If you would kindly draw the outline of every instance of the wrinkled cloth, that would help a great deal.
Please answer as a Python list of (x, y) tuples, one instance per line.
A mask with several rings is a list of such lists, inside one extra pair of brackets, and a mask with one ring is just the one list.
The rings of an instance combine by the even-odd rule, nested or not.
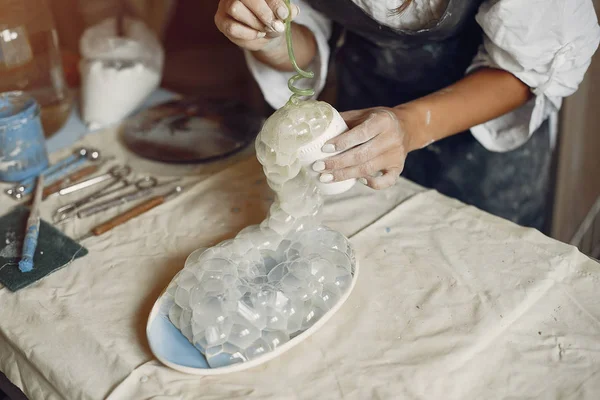
[[(500, 68), (511, 73), (531, 87), (535, 96), (531, 101), (514, 111), (487, 122), (471, 128), (471, 132), (486, 149), (500, 152), (512, 150), (525, 143), (547, 118), (555, 117), (561, 106), (562, 99), (574, 93), (581, 82), (600, 41), (600, 29), (592, 0), (544, 1), (530, 1), (488, 0), (483, 2), (475, 19), (484, 32), (484, 41), (467, 72), (484, 67)], [(297, 82), (303, 87), (314, 87), (318, 96), (324, 86), (327, 76), (329, 56), (331, 52), (328, 41), (332, 31), (332, 23), (330, 19), (315, 10), (303, 0), (299, 0), (300, 13), (294, 22), (306, 26), (314, 33), (318, 48), (318, 54), (308, 68), (315, 73), (314, 81), (304, 80)], [(256, 60), (250, 53), (246, 51), (246, 60), (268, 103), (276, 109), (285, 104), (289, 96), (286, 84), (292, 73), (278, 71)], [(392, 9), (398, 5), (372, 0), (351, 0), (381, 25), (397, 29), (409, 29), (412, 25), (407, 21), (414, 21), (425, 15), (437, 21), (440, 5), (436, 1), (431, 9), (418, 8), (417, 3), (405, 11), (410, 14), (403, 17), (382, 11), (382, 7)], [(553, 123), (551, 135), (554, 144), (557, 127)]]
[[(168, 369), (155, 360), (149, 349), (144, 330), (151, 307), (192, 251), (234, 236), (240, 229), (264, 219), (272, 198), (259, 163), (252, 157), (240, 156), (216, 167), (196, 167), (186, 181), (186, 191), (175, 199), (102, 236), (84, 242), (90, 254), (17, 294), (0, 287), (0, 369), (31, 399), (288, 399), (343, 398), (426, 399), (571, 398), (596, 400), (600, 395), (600, 305), (598, 301), (600, 265), (569, 246), (470, 207), (402, 179), (387, 191), (374, 191), (359, 184), (343, 195), (327, 198), (323, 216), (328, 225), (351, 237), (361, 268), (354, 292), (337, 314), (318, 332), (279, 358), (248, 371), (217, 377), (190, 376)], [(140, 172), (154, 169), (119, 149), (114, 131), (87, 136), (82, 143), (98, 145), (121, 160), (127, 159)], [(93, 224), (110, 217), (106, 215), (66, 227), (75, 237)], [(68, 200), (48, 198), (41, 213), (47, 216), (49, 211)], [(12, 205), (2, 196), (0, 210)], [(162, 169), (163, 177), (177, 169)]]

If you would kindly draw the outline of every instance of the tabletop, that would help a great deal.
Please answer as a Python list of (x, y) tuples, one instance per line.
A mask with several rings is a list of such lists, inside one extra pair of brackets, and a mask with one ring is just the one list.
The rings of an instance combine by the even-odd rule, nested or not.
[[(250, 224), (261, 222), (274, 198), (250, 149), (222, 162), (204, 166), (168, 168), (130, 155), (119, 142), (116, 128), (84, 136), (56, 135), (53, 159), (69, 152), (69, 144), (96, 146), (133, 166), (136, 173), (151, 173), (161, 177), (184, 176), (187, 187), (183, 195), (100, 237), (93, 237), (84, 243), (90, 254), (15, 294), (0, 285), (0, 370), (31, 399), (308, 399), (317, 398), (378, 399), (600, 399), (600, 265), (570, 246), (401, 179), (390, 190), (374, 191), (359, 184), (343, 195), (328, 197), (323, 211), (326, 224), (350, 237), (362, 269), (355, 288), (345, 305), (321, 330), (285, 354), (255, 369), (223, 376), (197, 377), (170, 370), (154, 359), (145, 336), (145, 325), (152, 305), (192, 251), (228, 239)], [(78, 221), (65, 227), (65, 232), (74, 236), (86, 231), (95, 218), (87, 222)], [(42, 216), (47, 216), (63, 199), (45, 201)], [(0, 209), (10, 206), (7, 199), (1, 198)]]

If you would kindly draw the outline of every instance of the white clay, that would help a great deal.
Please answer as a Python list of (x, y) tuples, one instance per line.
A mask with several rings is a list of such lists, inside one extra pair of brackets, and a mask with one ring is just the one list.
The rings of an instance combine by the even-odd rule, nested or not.
[(328, 103), (309, 101), (295, 105), (290, 103), (276, 112), (267, 120), (256, 141), (257, 156), (262, 165), (269, 185), (277, 194), (266, 219), (259, 225), (246, 227), (233, 239), (225, 241), (210, 249), (196, 251), (189, 256), (182, 271), (173, 279), (165, 294), (171, 301), (169, 319), (206, 358), (212, 369), (257, 358), (277, 348), (308, 329), (336, 305), (351, 286), (356, 263), (351, 245), (342, 234), (320, 225), (319, 217), (323, 202), (321, 192), (338, 193), (350, 188), (356, 181), (327, 185), (318, 183), (310, 166), (315, 161), (331, 155), (322, 153), (321, 148), (326, 141), (347, 129), (339, 114)]

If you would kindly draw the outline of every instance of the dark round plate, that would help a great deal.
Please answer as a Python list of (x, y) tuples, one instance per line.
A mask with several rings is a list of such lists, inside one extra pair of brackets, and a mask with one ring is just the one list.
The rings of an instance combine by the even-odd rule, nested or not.
[(123, 126), (123, 139), (126, 146), (133, 152), (142, 157), (166, 163), (201, 163), (229, 156), (245, 148), (257, 135), (264, 121), (261, 116), (240, 102), (194, 98), (183, 98), (158, 105), (143, 111), (126, 120)]

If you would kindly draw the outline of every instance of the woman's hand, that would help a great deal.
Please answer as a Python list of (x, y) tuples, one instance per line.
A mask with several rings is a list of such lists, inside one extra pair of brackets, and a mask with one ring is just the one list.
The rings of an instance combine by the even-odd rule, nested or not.
[[(265, 50), (283, 43), (283, 37), (285, 30), (284, 22), (289, 12), (288, 8), (282, 0), (220, 0), (217, 12), (215, 16), (215, 24), (222, 33), (234, 43), (240, 47), (252, 51)], [(298, 6), (292, 5), (292, 19), (298, 15)]]
[(328, 153), (343, 152), (339, 154), (313, 164), (313, 170), (321, 172), (320, 179), (323, 183), (342, 181), (353, 178), (358, 178), (363, 183), (375, 189), (382, 189), (394, 185), (403, 169), (407, 153), (413, 149), (411, 142), (411, 133), (405, 120), (400, 118), (403, 114), (401, 110), (389, 108), (380, 107), (341, 113), (350, 130), (330, 140), (323, 146), (322, 151)]
[(468, 75), (456, 83), (437, 92), (393, 108), (382, 107), (341, 113), (350, 129), (344, 133), (327, 142), (321, 150), (326, 153), (341, 153), (313, 164), (313, 170), (321, 172), (320, 181), (325, 182), (343, 181), (352, 178), (358, 178), (365, 184), (375, 189), (387, 188), (395, 183), (403, 169), (406, 156), (408, 152), (425, 147), (434, 142), (464, 131), (472, 127), (505, 114), (525, 104), (532, 96), (530, 88), (509, 72), (491, 68), (482, 68)]

